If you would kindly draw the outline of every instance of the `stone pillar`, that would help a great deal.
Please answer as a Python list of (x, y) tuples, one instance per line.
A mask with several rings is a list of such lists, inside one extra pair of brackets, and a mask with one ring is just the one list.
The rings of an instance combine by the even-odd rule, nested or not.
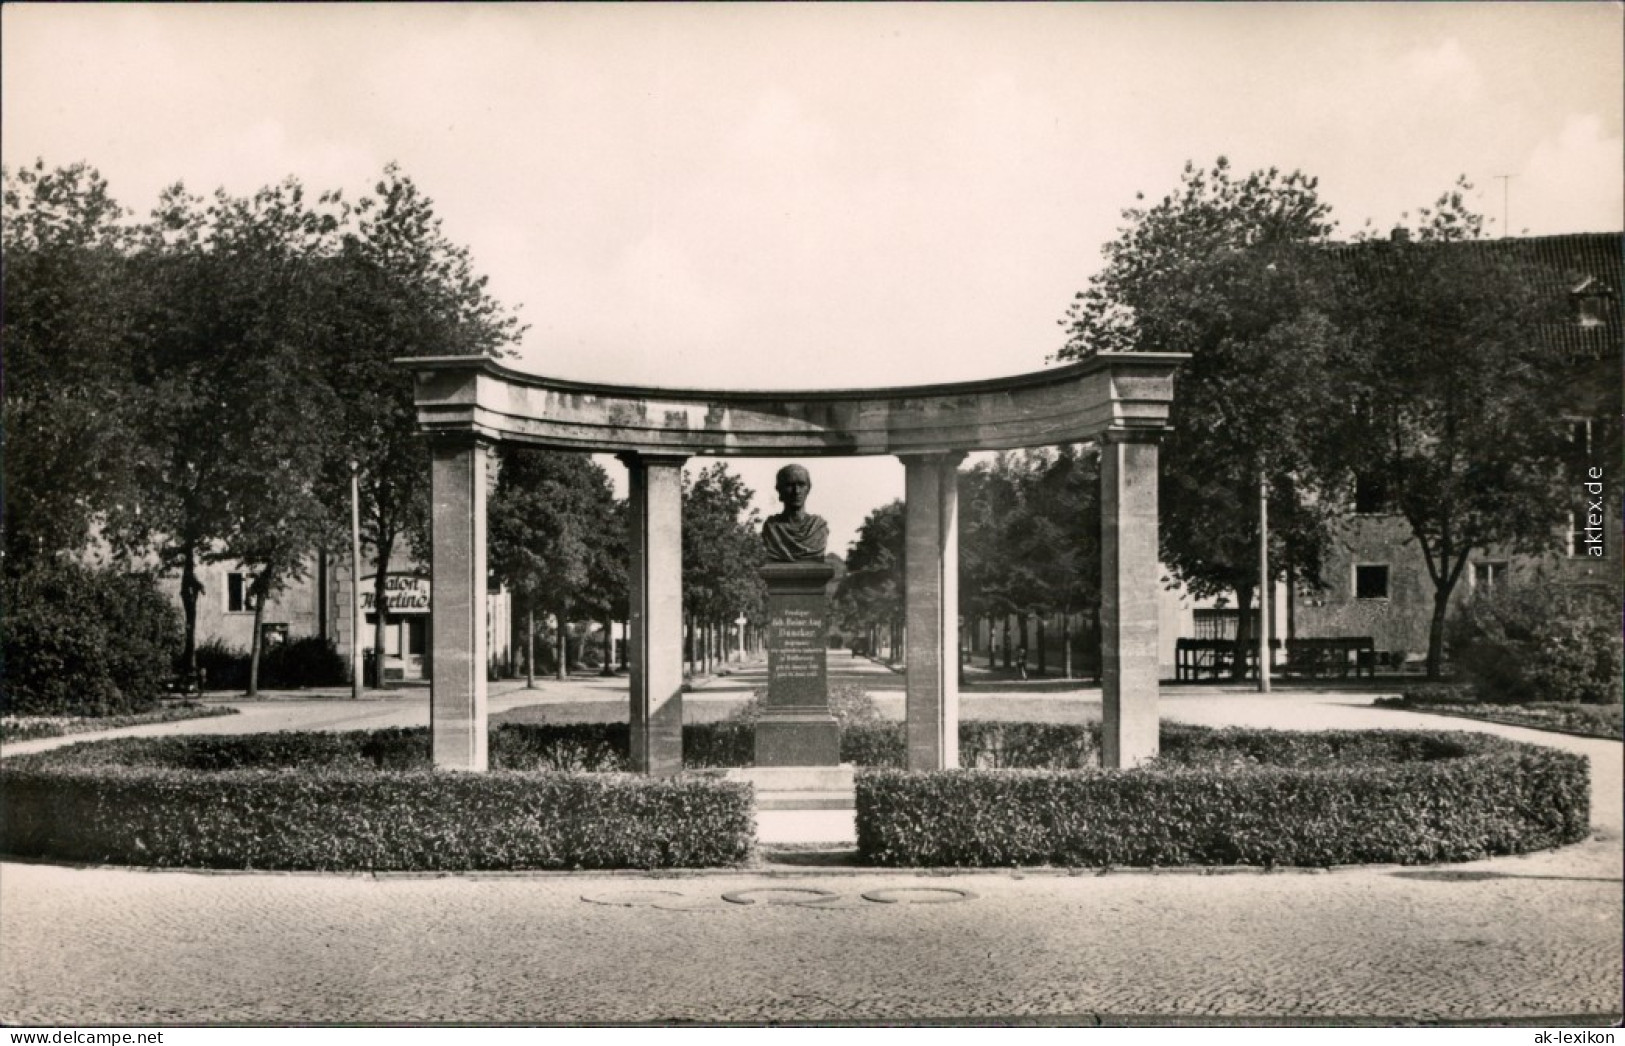
[(835, 569), (821, 560), (766, 563), (760, 570), (768, 589), (768, 692), (755, 731), (754, 763), (759, 767), (837, 766), (840, 762), (840, 729), (829, 708), (826, 657), (828, 625), (828, 599), (826, 589)]
[(958, 766), (958, 573), (957, 468), (965, 455), (955, 452), (901, 457), (905, 467), (906, 532), (905, 543), (906, 642), (905, 646), (907, 765), (910, 770), (946, 769)]
[(488, 769), (487, 732), (487, 594), (486, 509), (488, 452), (486, 444), (471, 434), (438, 436), (431, 441), (431, 536), (432, 540), (431, 699), (432, 752), (434, 764), (438, 769), (481, 771)]
[(1102, 586), (1101, 633), (1103, 665), (1103, 765), (1107, 768), (1129, 768), (1156, 756), (1159, 750), (1158, 687), (1158, 437), (1157, 432), (1109, 431), (1101, 439)]
[(630, 628), (631, 760), (633, 770), (656, 775), (674, 774), (682, 769), (682, 597), (681, 472), (684, 456), (627, 453), (617, 456), (629, 469), (630, 560), (629, 567)]

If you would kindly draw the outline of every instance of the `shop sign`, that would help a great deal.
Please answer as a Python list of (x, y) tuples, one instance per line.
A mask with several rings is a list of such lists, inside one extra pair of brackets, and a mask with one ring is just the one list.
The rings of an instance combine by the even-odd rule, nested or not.
[[(392, 615), (413, 614), (429, 614), (431, 607), (431, 583), (428, 577), (392, 574), (385, 577), (385, 592), (387, 613)], [(363, 611), (370, 614), (375, 612), (375, 576), (364, 576), (362, 580), (362, 590), (361, 595)]]

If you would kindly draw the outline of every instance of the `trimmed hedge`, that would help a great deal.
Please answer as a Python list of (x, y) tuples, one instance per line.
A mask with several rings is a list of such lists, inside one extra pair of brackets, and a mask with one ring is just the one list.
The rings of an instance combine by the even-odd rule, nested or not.
[[(122, 739), (78, 745), (0, 763), (0, 850), (13, 855), (102, 863), (187, 867), (348, 871), (701, 867), (739, 864), (748, 857), (754, 842), (754, 805), (750, 785), (711, 778), (659, 779), (612, 773), (559, 773), (528, 770), (472, 774), (438, 773), (428, 769), (428, 730), (401, 729), (341, 734), (303, 733)], [(540, 762), (564, 749), (540, 749), (523, 731), (505, 730), (495, 733), (500, 762)], [(574, 737), (583, 764), (602, 758), (604, 741), (584, 734)]]
[(857, 780), (858, 850), (864, 863), (899, 866), (1107, 866), (1408, 864), (1459, 861), (1546, 848), (1583, 840), (1589, 831), (1589, 767), (1584, 757), (1477, 734), (1414, 732), (1331, 732), (1316, 734), (1181, 727), (1163, 732), (1163, 755), (1154, 766), (1126, 771), (866, 771)]

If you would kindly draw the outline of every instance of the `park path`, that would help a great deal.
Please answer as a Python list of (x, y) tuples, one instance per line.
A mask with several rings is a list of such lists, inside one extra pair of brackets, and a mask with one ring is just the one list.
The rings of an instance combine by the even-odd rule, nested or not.
[[(1284, 729), (1444, 729), (1486, 733), (1573, 752), (1589, 758), (1592, 775), (1592, 821), (1597, 830), (1616, 839), (1625, 834), (1625, 748), (1620, 742), (1571, 736), (1484, 722), (1372, 707), (1372, 698), (1390, 691), (1280, 687), (1267, 696), (1236, 687), (1163, 686), (1159, 703), (1161, 715), (1168, 720), (1218, 727), (1230, 725)], [(347, 689), (269, 693), (264, 701), (209, 699), (239, 709), (239, 715), (133, 727), (0, 746), (0, 758), (106, 737), (246, 733), (282, 730), (346, 730), (429, 724), (429, 689), (421, 686), (368, 692), (362, 701), (350, 701)], [(576, 675), (567, 680), (541, 679), (533, 690), (514, 680), (491, 683), (488, 712), (497, 723), (509, 718), (560, 722), (625, 721), (629, 686), (624, 676)], [(1100, 718), (1100, 690), (1052, 680), (1014, 681), (988, 679), (985, 673), (972, 671), (961, 699), (961, 718), (1077, 722)], [(766, 664), (758, 660), (726, 667), (729, 674), (702, 680), (695, 691), (685, 695), (685, 717), (694, 722), (721, 719), (766, 683)], [(903, 676), (876, 662), (837, 651), (829, 657), (831, 682), (854, 682), (866, 687), (884, 716), (903, 718)]]

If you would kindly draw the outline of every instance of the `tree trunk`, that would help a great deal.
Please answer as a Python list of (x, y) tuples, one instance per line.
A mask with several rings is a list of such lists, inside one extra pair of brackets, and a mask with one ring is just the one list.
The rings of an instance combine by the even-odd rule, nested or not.
[(568, 680), (568, 631), (567, 616), (564, 610), (555, 612), (556, 632), (556, 650), (557, 656), (556, 679), (560, 681)]
[(1041, 614), (1037, 620), (1037, 650), (1038, 654), (1037, 667), (1038, 674), (1041, 678), (1047, 676), (1047, 652), (1046, 648), (1047, 632), (1045, 617)]
[(264, 592), (269, 586), (263, 582), (261, 578), (256, 578), (254, 583), (249, 586), (249, 592), (253, 594), (254, 603), (253, 612), (253, 629), (251, 638), (249, 676), (246, 696), (251, 699), (257, 699), (260, 662), (263, 650), (262, 628), (266, 598)]
[(195, 552), (188, 547), (183, 557), (180, 593), (183, 608), (184, 628), (182, 660), (182, 670), (186, 680), (197, 687), (200, 695), (205, 684), (199, 675), (196, 644), (197, 612), (198, 599), (204, 590), (202, 583), (197, 579)]
[(1070, 612), (1062, 614), (1063, 644), (1063, 666), (1064, 678), (1069, 680), (1073, 678), (1072, 622)]
[(1286, 571), (1286, 617), (1285, 640), (1289, 643), (1296, 638), (1295, 623), (1296, 583), (1295, 585), (1296, 574), (1295, 567), (1289, 561)]
[(387, 595), (388, 565), (391, 559), (393, 540), (378, 543), (374, 580), (374, 609), (376, 622), (374, 636), (374, 685), (379, 689), (388, 689), (385, 668), (386, 632), (388, 626)]
[(1002, 624), (1004, 655), (1004, 667), (1007, 671), (1012, 668), (1012, 640), (1010, 620), (1010, 615), (1005, 613), (1002, 617)]
[(1433, 609), (1431, 617), (1426, 666), (1426, 678), (1430, 681), (1439, 681), (1442, 677), (1443, 640), (1449, 600), (1454, 588), (1454, 581), (1447, 581), (1435, 588)]
[(1250, 613), (1253, 594), (1253, 585), (1239, 585), (1235, 588), (1238, 604), (1238, 618), (1231, 670), (1232, 681), (1243, 681), (1246, 677), (1249, 646), (1253, 635), (1251, 626)]

